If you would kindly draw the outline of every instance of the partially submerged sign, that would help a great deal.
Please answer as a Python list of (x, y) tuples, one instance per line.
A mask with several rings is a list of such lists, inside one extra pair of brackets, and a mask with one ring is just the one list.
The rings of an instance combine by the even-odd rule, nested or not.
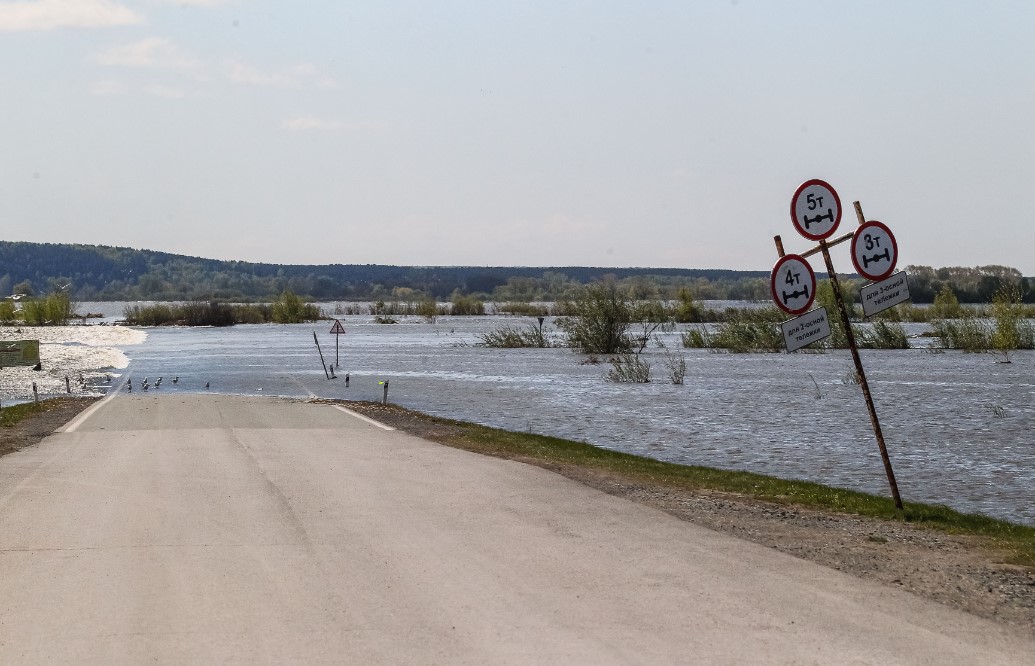
[(860, 290), (864, 316), (868, 317), (906, 301), (910, 300), (906, 273), (902, 271), (893, 275), (885, 280), (867, 285)]
[(785, 322), (781, 326), (787, 350), (791, 352), (831, 336), (831, 331), (825, 308), (820, 307), (805, 314)]
[(0, 341), (0, 367), (21, 366), (35, 366), (40, 363), (39, 340), (18, 340), (16, 341)]

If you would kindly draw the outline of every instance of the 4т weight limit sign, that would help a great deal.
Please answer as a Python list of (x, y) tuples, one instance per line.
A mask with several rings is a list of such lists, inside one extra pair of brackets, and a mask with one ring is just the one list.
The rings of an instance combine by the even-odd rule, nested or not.
[(803, 256), (790, 254), (780, 258), (773, 270), (771, 278), (771, 289), (775, 304), (790, 315), (801, 315), (780, 325), (788, 351), (794, 351), (812, 343), (828, 337), (831, 333), (825, 307), (809, 312), (815, 300), (817, 281), (813, 270)]

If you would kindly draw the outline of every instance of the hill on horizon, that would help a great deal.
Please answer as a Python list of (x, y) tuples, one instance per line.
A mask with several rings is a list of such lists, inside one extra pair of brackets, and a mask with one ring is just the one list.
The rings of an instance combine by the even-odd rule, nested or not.
[[(95, 245), (0, 241), (0, 293), (41, 293), (67, 287), (77, 300), (268, 300), (285, 290), (316, 300), (362, 300), (387, 297), (401, 290), (410, 290), (445, 301), (455, 292), (493, 296), (500, 287), (513, 287), (507, 297), (536, 297), (534, 292), (551, 293), (570, 283), (584, 284), (610, 276), (620, 280), (642, 278), (663, 284), (688, 284), (697, 281), (726, 285), (747, 281), (768, 280), (769, 271), (641, 267), (525, 266), (402, 266), (366, 264), (290, 265), (200, 258), (157, 251)], [(756, 283), (749, 291), (758, 292)]]

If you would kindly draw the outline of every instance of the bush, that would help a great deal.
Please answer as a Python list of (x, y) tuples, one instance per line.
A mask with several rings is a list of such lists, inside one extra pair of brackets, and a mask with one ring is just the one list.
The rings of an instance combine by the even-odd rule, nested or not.
[(524, 329), (518, 329), (507, 326), (502, 326), (491, 332), (480, 335), (481, 341), (478, 345), (493, 348), (545, 348), (553, 346), (550, 341), (543, 333), (541, 329), (534, 324), (530, 324)]
[(69, 321), (74, 315), (71, 299), (66, 292), (54, 292), (41, 299), (32, 299), (23, 303), (22, 310), (22, 317), (27, 324), (36, 326), (53, 325), (67, 325)]
[(714, 332), (709, 332), (703, 325), (689, 329), (681, 335), (683, 347), (723, 349), (736, 353), (778, 352), (784, 349), (784, 340), (778, 324), (786, 318), (780, 310), (770, 307), (751, 310), (743, 309), (728, 309), (724, 316), (724, 321), (718, 325)]
[(8, 299), (2, 299), (0, 302), (0, 323), (7, 324), (13, 323), (16, 319), (17, 315), (14, 302)]
[(1024, 319), (1024, 307), (1020, 290), (1015, 287), (1003, 287), (994, 296), (991, 310), (994, 321), (994, 329), (991, 334), (991, 347), (1000, 351), (1007, 351), (1017, 349), (1035, 349), (1035, 331), (1030, 321)]
[(877, 319), (868, 329), (856, 329), (857, 344), (860, 348), (883, 349), (910, 349), (909, 341), (904, 329), (901, 324)]
[(610, 354), (630, 352), (632, 345), (628, 332), (632, 317), (632, 302), (612, 281), (585, 286), (573, 300), (564, 305), (565, 316), (557, 320), (557, 324), (567, 335), (569, 346), (583, 353)]
[(610, 358), (611, 367), (606, 376), (607, 381), (618, 383), (650, 383), (650, 365), (638, 355), (624, 354)]
[(450, 314), (458, 316), (476, 316), (485, 314), (485, 308), (483, 302), (471, 296), (466, 296), (462, 295), (458, 292), (453, 293), (451, 300)]
[(958, 319), (940, 319), (932, 322), (932, 330), (939, 339), (940, 345), (946, 349), (958, 349), (968, 352), (981, 352), (990, 348), (990, 332), (987, 326), (980, 320), (964, 311), (964, 316)]
[(273, 322), (278, 323), (301, 323), (309, 321), (314, 321), (320, 318), (319, 308), (310, 303), (303, 303), (302, 299), (289, 290), (285, 290), (271, 305)]
[(674, 354), (666, 350), (665, 355), (665, 363), (669, 373), (669, 378), (674, 385), (683, 385), (684, 379), (687, 367), (684, 354)]

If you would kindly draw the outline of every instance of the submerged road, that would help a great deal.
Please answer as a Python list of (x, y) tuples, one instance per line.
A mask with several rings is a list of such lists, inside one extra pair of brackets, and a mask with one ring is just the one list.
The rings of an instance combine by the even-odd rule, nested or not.
[(934, 663), (938, 664), (1031, 663), (1035, 643), (995, 624), (774, 551), (677, 520), (665, 513), (599, 492), (538, 468), (454, 450), (380, 427), (334, 406), (273, 399), (178, 394), (161, 396), (116, 396), (33, 448), (0, 459), (0, 664), (50, 663), (585, 663)]

